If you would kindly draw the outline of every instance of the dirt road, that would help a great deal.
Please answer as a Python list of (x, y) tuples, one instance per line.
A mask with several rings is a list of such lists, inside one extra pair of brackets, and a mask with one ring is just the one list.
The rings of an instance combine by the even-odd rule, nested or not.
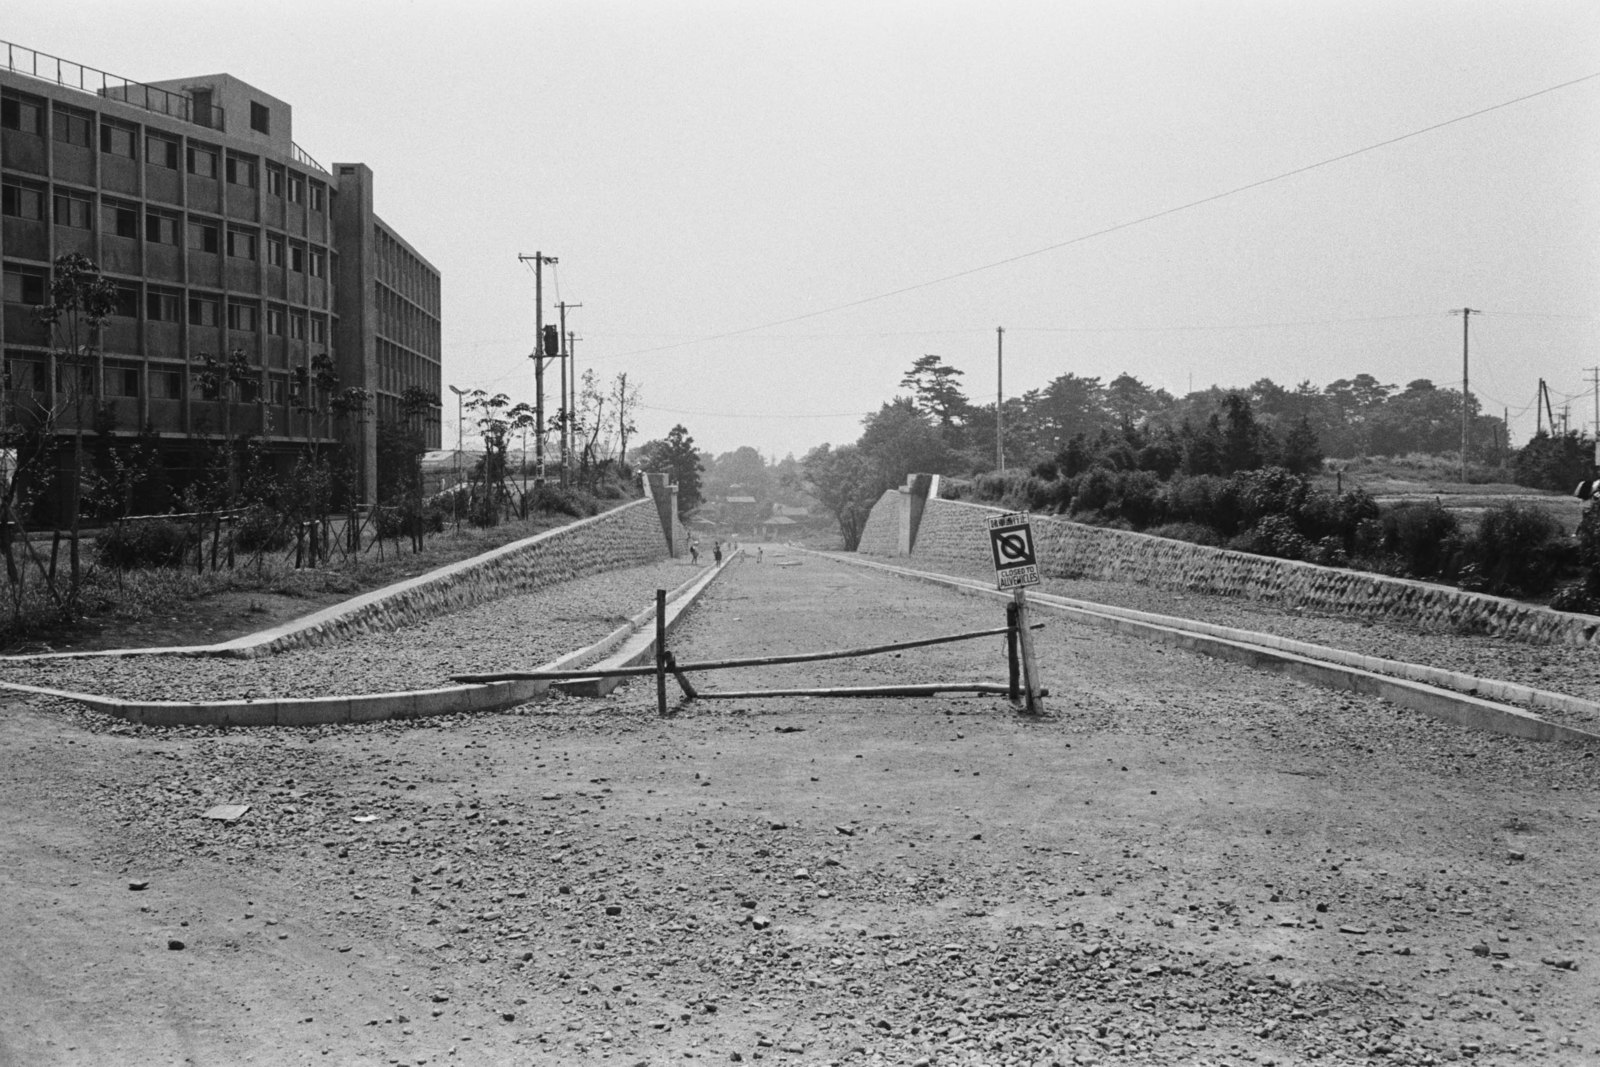
[[(127, 727), (44, 702), (11, 703), (0, 716), (0, 914), (0, 1065), (65, 1063), (658, 1064), (677, 1061), (894, 1064), (1595, 1062), (1600, 1044), (1595, 837), (1600, 815), (1595, 753), (1469, 733), (1386, 706), (1053, 620), (1037, 641), (1051, 693), (1044, 718), (1028, 721), (995, 697), (699, 702), (658, 720), (648, 685), (600, 702), (551, 702), (500, 715), (312, 730), (156, 730)], [(680, 660), (836, 647), (1000, 625), (1000, 608), (984, 600), (771, 551), (732, 567), (673, 640)], [(1003, 678), (998, 639), (874, 658), (700, 678), (706, 689)], [(252, 805), (234, 824), (200, 818), (221, 802)]]

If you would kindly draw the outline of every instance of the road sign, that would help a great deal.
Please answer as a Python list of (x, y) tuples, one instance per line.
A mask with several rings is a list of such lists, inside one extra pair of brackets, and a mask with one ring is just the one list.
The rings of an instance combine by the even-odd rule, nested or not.
[(1039, 584), (1041, 580), (1035, 551), (1031, 526), (1025, 513), (1008, 513), (988, 519), (991, 548), (999, 589), (1004, 590)]

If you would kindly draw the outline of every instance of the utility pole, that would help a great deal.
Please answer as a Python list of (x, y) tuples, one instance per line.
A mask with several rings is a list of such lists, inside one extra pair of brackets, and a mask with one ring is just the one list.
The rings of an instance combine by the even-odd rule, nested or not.
[[(570, 356), (567, 340), (569, 336), (566, 326), (566, 312), (568, 308), (582, 308), (582, 304), (558, 302), (556, 306), (559, 310), (561, 347), (561, 380), (560, 457), (562, 486), (567, 486), (569, 478), (569, 457), (571, 449), (571, 436), (570, 429), (573, 411), (567, 404), (568, 390), (568, 363)], [(572, 372), (575, 378), (575, 367)]]
[(1594, 428), (1595, 440), (1595, 465), (1600, 468), (1600, 367), (1587, 368), (1590, 375), (1590, 382), (1594, 390), (1595, 416)]
[(567, 332), (565, 336), (566, 349), (572, 364), (572, 372), (570, 378), (570, 393), (568, 410), (572, 418), (573, 432), (573, 450), (577, 452), (576, 429), (576, 421), (578, 390), (578, 377), (576, 368), (575, 353), (576, 336), (574, 332)]
[(456, 451), (455, 464), (457, 478), (456, 487), (462, 483), (463, 414), (463, 397), (468, 391), (449, 384), (448, 388), (458, 396), (458, 446)]
[(1466, 471), (1469, 429), (1468, 397), (1469, 393), (1468, 352), (1468, 326), (1471, 314), (1482, 314), (1479, 310), (1464, 307), (1460, 310), (1449, 312), (1453, 315), (1460, 314), (1463, 320), (1463, 358), (1461, 433), (1461, 448), (1460, 467), (1462, 484), (1467, 481)]
[(1005, 469), (1003, 447), (1003, 340), (1004, 328), (997, 325), (997, 393), (996, 416), (996, 460), (997, 472), (1003, 473)]
[(535, 362), (535, 402), (536, 434), (535, 438), (536, 470), (535, 486), (542, 487), (544, 480), (544, 356), (541, 348), (543, 340), (542, 267), (544, 263), (555, 264), (560, 260), (537, 251), (532, 256), (519, 254), (518, 259), (522, 262), (533, 262), (536, 282), (536, 328), (534, 349), (531, 357)]

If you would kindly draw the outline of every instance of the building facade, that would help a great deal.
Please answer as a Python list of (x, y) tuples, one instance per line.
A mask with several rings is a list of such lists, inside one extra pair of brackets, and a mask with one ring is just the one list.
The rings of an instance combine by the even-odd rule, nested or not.
[[(323, 167), (293, 142), (291, 106), (225, 73), (140, 84), (0, 41), (0, 252), (4, 281), (0, 326), (10, 411), (57, 409), (57, 431), (71, 432), (73, 415), (60, 402), (68, 384), (33, 310), (48, 297), (52, 265), (62, 253), (83, 252), (117, 285), (116, 311), (101, 331), (98, 362), (78, 379), (99, 435), (152, 435), (176, 474), (199, 441), (252, 437), (284, 468), (306, 449), (343, 444), (359, 468), (352, 494), (370, 503), (376, 492), (378, 422), (389, 419), (423, 431), (425, 448), (439, 448), (440, 274), (373, 211), (373, 171), (359, 163)], [(313, 383), (330, 365), (339, 391), (362, 388), (374, 397), (368, 411), (334, 416)], [(230, 389), (206, 389), (202, 367), (240, 352), (249, 372)], [(407, 394), (430, 402), (402, 409)]]

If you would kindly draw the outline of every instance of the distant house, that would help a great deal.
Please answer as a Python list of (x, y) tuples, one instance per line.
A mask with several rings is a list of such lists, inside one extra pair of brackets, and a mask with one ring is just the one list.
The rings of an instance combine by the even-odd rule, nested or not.
[(757, 532), (763, 539), (770, 540), (783, 537), (800, 525), (796, 519), (783, 515), (774, 514), (758, 525)]

